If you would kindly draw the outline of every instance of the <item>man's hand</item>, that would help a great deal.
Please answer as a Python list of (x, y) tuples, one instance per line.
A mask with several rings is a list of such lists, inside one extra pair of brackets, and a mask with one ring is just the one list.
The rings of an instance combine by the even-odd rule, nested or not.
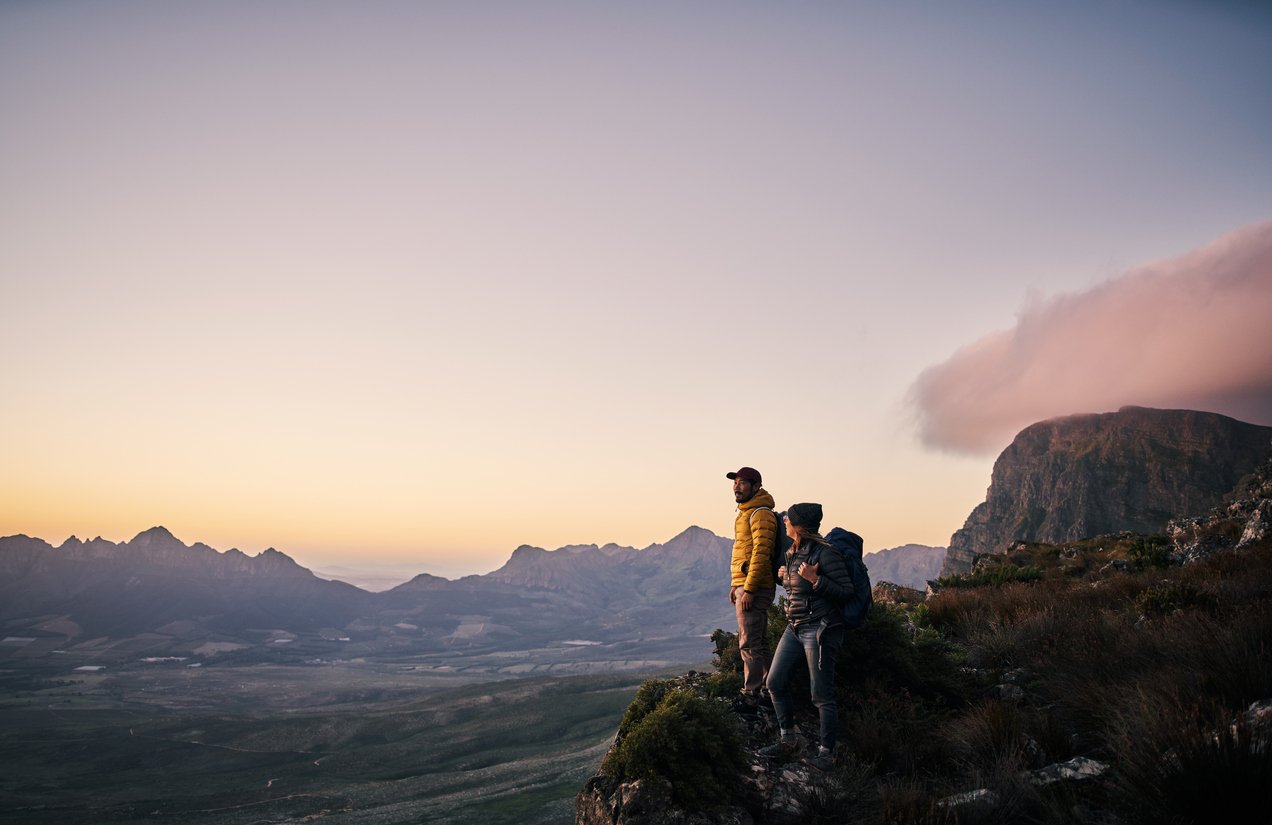
[(807, 581), (815, 586), (819, 578), (819, 571), (820, 563), (815, 563), (810, 566), (807, 562), (803, 562), (798, 569), (798, 574)]
[(745, 590), (744, 588), (740, 588), (740, 592), (736, 595), (736, 603), (742, 611), (751, 610), (753, 599), (752, 594)]
[(729, 598), (730, 604), (735, 604), (736, 598), (737, 586), (731, 586), (729, 592)]
[(778, 570), (778, 579), (784, 581), (786, 577), (787, 568), (783, 564)]

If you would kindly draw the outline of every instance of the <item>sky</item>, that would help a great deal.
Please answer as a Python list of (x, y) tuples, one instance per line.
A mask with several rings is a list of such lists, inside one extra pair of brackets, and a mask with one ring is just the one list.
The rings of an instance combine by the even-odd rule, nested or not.
[(1025, 425), (1048, 417), (1138, 405), (1206, 409), (1272, 425), (1272, 14), (1264, 4), (1077, 0), (1069, 4), (826, 2), (135, 2), (7, 0), (0, 15), (0, 535), (122, 540), (161, 524), (183, 540), (254, 554), (272, 546), (307, 566), (383, 566), (453, 577), (497, 569), (518, 545), (663, 543), (693, 524), (730, 536), (735, 509), (726, 471), (756, 466), (779, 504), (819, 501), (827, 520), (863, 534), (867, 552), (908, 543), (943, 546), (985, 494), (994, 458)]

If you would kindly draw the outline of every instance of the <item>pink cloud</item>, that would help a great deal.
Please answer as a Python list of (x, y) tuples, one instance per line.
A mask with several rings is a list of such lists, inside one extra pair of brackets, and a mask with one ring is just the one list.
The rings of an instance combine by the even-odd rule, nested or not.
[(1261, 424), (1272, 424), (1272, 225), (1271, 221), (1239, 229), (1179, 258), (1149, 263), (1083, 293), (1059, 296), (1027, 305), (1013, 329), (991, 334), (957, 351), (948, 361), (923, 371), (912, 386), (909, 395), (917, 410), (921, 440), (929, 446), (965, 453), (997, 452), (1028, 424), (1059, 415), (1113, 410), (1125, 405), (1206, 410)]

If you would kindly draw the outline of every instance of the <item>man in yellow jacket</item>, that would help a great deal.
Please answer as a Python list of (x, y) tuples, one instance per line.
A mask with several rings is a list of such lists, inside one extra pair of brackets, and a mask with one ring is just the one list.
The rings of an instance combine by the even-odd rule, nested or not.
[(731, 561), (730, 602), (734, 604), (738, 623), (738, 642), (743, 665), (743, 692), (733, 707), (741, 713), (755, 713), (760, 702), (767, 704), (762, 694), (770, 659), (767, 636), (767, 611), (775, 595), (776, 584), (772, 575), (771, 558), (775, 551), (778, 526), (774, 510), (775, 499), (762, 488), (762, 476), (755, 468), (743, 467), (725, 476), (733, 482), (733, 491), (738, 511), (735, 521), (735, 535)]

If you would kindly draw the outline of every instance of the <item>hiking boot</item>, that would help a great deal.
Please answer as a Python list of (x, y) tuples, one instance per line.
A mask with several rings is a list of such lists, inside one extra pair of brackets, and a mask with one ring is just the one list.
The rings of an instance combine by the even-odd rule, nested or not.
[(777, 759), (788, 758), (797, 754), (804, 748), (806, 742), (800, 734), (791, 732), (783, 736), (775, 743), (759, 749), (758, 753), (762, 756)]
[(732, 701), (731, 708), (734, 712), (744, 716), (756, 716), (759, 711), (759, 706), (755, 699), (745, 695), (740, 695)]

